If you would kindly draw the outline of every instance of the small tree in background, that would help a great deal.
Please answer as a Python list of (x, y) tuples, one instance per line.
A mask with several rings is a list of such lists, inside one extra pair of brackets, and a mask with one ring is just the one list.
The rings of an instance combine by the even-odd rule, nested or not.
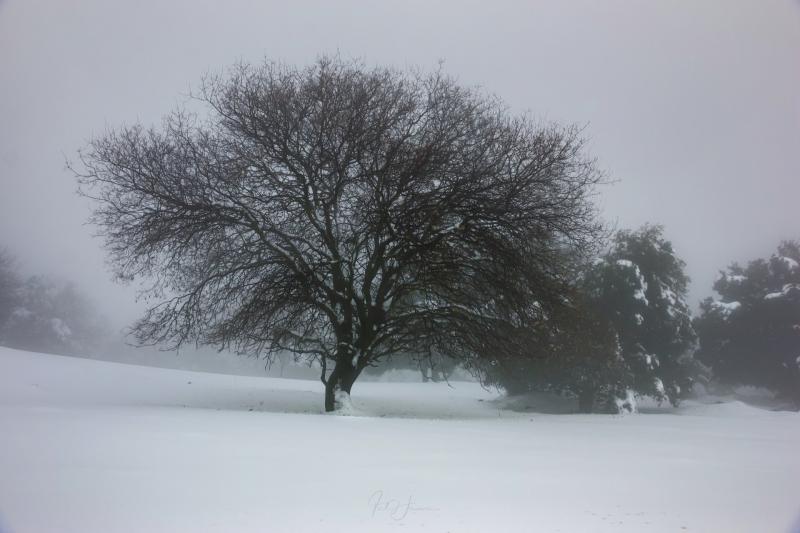
[(325, 58), (305, 70), (274, 64), (235, 67), (227, 78), (208, 78), (198, 99), (210, 112), (202, 118), (178, 111), (166, 118), (160, 131), (133, 126), (96, 138), (82, 154), (84, 193), (97, 201), (93, 219), (103, 234), (119, 279), (147, 278), (154, 283), (150, 294), (162, 299), (134, 328), (138, 342), (177, 345), (192, 341), (270, 357), (284, 349), (320, 362), (327, 411), (348, 401), (353, 382), (367, 366), (394, 353), (439, 353), (477, 369), (488, 354), (517, 348), (506, 333), (541, 321), (544, 312), (559, 305), (565, 271), (560, 262), (562, 247), (591, 250), (599, 229), (590, 197), (599, 177), (593, 161), (585, 158), (578, 129), (538, 125), (525, 117), (511, 117), (500, 100), (461, 86), (438, 73), (426, 76)]
[(725, 382), (766, 387), (800, 407), (800, 246), (795, 240), (782, 243), (770, 258), (752, 260), (745, 268), (735, 263), (723, 271), (713, 287), (719, 295), (718, 299), (708, 298), (701, 305), (701, 313), (694, 323), (701, 339), (698, 358), (711, 367), (716, 377)]
[(0, 251), (0, 344), (14, 348), (33, 351), (75, 355), (89, 354), (105, 334), (106, 327), (85, 296), (71, 283), (59, 283), (41, 276), (32, 276), (23, 281), (16, 268), (13, 257), (7, 251)]
[(10, 347), (33, 351), (73, 355), (87, 355), (93, 352), (98, 342), (105, 336), (106, 327), (86, 297), (70, 283), (58, 283), (41, 276), (32, 276), (19, 286), (17, 304), (3, 325), (3, 343)]
[(21, 282), (17, 273), (13, 256), (7, 250), (0, 248), (0, 342), (4, 342), (5, 334), (5, 330), (4, 326), (12, 314), (19, 304), (20, 295), (19, 293)]

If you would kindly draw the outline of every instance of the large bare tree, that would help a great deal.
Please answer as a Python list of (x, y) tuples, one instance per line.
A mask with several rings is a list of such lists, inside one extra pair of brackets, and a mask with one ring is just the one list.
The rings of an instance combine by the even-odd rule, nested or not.
[(511, 116), (502, 102), (476, 89), (465, 88), (443, 75), (374, 68), (336, 58), (322, 58), (306, 69), (270, 63), (254, 67), (240, 64), (223, 76), (206, 77), (196, 98), (207, 112), (200, 115), (180, 110), (168, 115), (158, 130), (137, 125), (108, 132), (82, 149), (79, 173), (83, 193), (97, 201), (93, 221), (99, 226), (120, 279), (149, 278), (151, 294), (160, 299), (133, 328), (139, 342), (175, 345), (193, 341), (269, 357), (284, 350), (319, 362), (328, 411), (349, 400), (350, 387), (365, 367), (393, 353), (445, 353), (474, 367), (489, 350), (514, 350), (512, 333), (540, 319), (559, 299), (563, 249), (590, 246), (598, 229), (590, 196), (599, 177), (592, 160), (585, 158), (579, 129), (539, 125), (525, 116)]

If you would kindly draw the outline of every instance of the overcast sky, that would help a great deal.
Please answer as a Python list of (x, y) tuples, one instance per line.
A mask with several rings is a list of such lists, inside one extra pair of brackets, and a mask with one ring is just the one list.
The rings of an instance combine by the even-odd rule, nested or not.
[(620, 227), (635, 227), (647, 221), (662, 223), (693, 277), (691, 304), (708, 295), (716, 272), (731, 261), (770, 255), (780, 240), (800, 236), (800, 3), (788, 0), (684, 0), (465, 2), (406, 1), (396, 2), (319, 1), (315, 2), (218, 1), (0, 0), (0, 243), (14, 252), (25, 270), (76, 280), (119, 323), (135, 315), (131, 290), (112, 284), (100, 245), (84, 222), (89, 214), (88, 203), (74, 194), (76, 184), (64, 165), (88, 139), (108, 127), (139, 121), (150, 125), (175, 106), (207, 70), (219, 70), (237, 60), (258, 61), (265, 57), (300, 64), (310, 63), (318, 54), (337, 52), (373, 63), (434, 68), (439, 60), (465, 84), (480, 85), (504, 98), (514, 109), (559, 122), (588, 124), (592, 152), (616, 183), (601, 190), (604, 215)]

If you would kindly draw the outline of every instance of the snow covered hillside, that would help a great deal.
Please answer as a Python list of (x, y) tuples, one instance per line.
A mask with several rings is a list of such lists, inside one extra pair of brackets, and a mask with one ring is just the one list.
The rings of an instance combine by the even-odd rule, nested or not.
[(800, 527), (800, 415), (789, 412), (771, 412), (736, 402), (709, 404), (690, 402), (676, 410), (630, 416), (537, 414), (501, 408), (494, 395), (473, 383), (355, 383), (352, 400), (361, 416), (322, 415), (322, 386), (319, 382), (233, 376), (160, 369), (0, 349), (0, 530), (4, 533), (51, 532), (114, 532), (443, 531), (788, 532)]

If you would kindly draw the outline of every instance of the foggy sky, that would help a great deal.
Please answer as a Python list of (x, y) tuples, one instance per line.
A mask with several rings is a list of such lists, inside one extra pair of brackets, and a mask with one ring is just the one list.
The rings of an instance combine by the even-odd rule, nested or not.
[(339, 2), (32, 0), (0, 0), (0, 244), (13, 250), (26, 272), (51, 274), (77, 281), (119, 325), (138, 314), (132, 289), (113, 285), (99, 242), (84, 223), (89, 214), (88, 202), (75, 196), (76, 182), (63, 165), (91, 136), (127, 122), (157, 123), (208, 70), (218, 71), (240, 59), (255, 62), (267, 58), (305, 65), (324, 52), (362, 58), (368, 63), (435, 68), (439, 60), (465, 84), (480, 85), (504, 98), (514, 109), (557, 122), (587, 124), (591, 152), (615, 184), (601, 189), (605, 217), (625, 229), (650, 221), (663, 224), (693, 279), (690, 304), (710, 294), (715, 273), (733, 260), (744, 261), (771, 253), (781, 239), (800, 238), (800, 4), (786, 0), (733, 1), (619, 0), (487, 2)]

